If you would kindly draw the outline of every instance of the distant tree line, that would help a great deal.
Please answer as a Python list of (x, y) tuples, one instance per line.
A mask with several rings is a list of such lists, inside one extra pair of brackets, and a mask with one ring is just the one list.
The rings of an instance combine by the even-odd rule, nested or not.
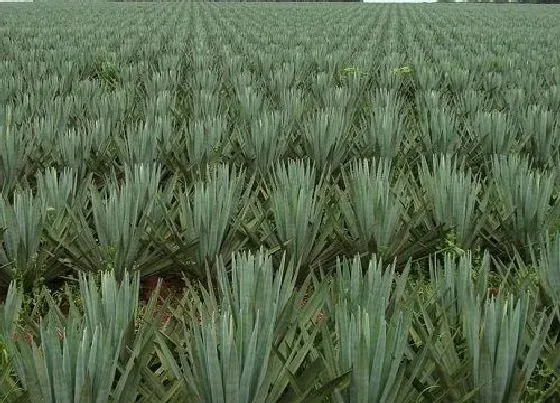
[[(361, 3), (363, 0), (187, 0), (185, 1), (198, 2), (291, 2), (289, 3), (296, 2), (338, 2)], [(115, 0), (118, 1), (127, 1), (125, 0)], [(147, 0), (150, 1), (152, 0)]]
[(289, 3), (298, 2), (338, 2), (361, 3), (363, 0), (188, 0), (186, 1), (201, 2), (264, 2), (262, 3), (271, 2), (291, 2)]

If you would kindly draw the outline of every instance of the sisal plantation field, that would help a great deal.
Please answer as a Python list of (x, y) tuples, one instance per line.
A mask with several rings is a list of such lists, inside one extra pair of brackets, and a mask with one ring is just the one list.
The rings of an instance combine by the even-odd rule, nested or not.
[(8, 402), (381, 402), (560, 402), (560, 124), (560, 8), (554, 6), (426, 5), (157, 3), (99, 4), (0, 4), (0, 400)]

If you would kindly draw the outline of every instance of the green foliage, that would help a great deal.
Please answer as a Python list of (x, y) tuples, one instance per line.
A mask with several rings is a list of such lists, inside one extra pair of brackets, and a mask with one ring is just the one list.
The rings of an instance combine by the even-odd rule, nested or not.
[(14, 279), (27, 289), (32, 287), (47, 279), (52, 279), (62, 274), (51, 255), (43, 246), (44, 233), (48, 211), (41, 197), (34, 197), (30, 191), (18, 191), (14, 195), (12, 204), (4, 198), (0, 198), (0, 227), (2, 231), (2, 247), (0, 251), (0, 282), (5, 284)]
[(494, 232), (502, 242), (512, 245), (524, 252), (528, 250), (528, 245), (532, 242), (536, 242), (550, 230), (553, 224), (557, 222), (559, 213), (559, 205), (554, 198), (555, 180), (555, 173), (542, 172), (532, 168), (528, 159), (518, 155), (509, 156), (495, 157), (492, 162), (494, 177), (493, 189), (495, 196), (495, 200), (499, 207), (497, 218), (500, 228)]
[(442, 226), (453, 231), (455, 246), (465, 249), (473, 248), (476, 240), (480, 237), (480, 233), (485, 223), (487, 200), (487, 195), (483, 194), (482, 185), (479, 180), (457, 163), (455, 159), (443, 155), (438, 159), (434, 156), (431, 170), (428, 166), (426, 159), (422, 160), (419, 177), (420, 186), (418, 194), (423, 190), (425, 199), (423, 205), (428, 211), (427, 217), (434, 221), (428, 224)]
[[(67, 5), (3, 6), (0, 21), (0, 300), (4, 300), (0, 335), (0, 400), (79, 400), (80, 395), (105, 401), (337, 401), (489, 401), (554, 400), (558, 395), (560, 352), (558, 345), (558, 188), (560, 88), (557, 9), (527, 6), (523, 8), (391, 6), (278, 7), (264, 4), (226, 7), (179, 3), (159, 5)], [(160, 274), (170, 294), (181, 294), (173, 279), (183, 275), (189, 285), (180, 301), (152, 299), (146, 308), (136, 305), (138, 280)], [(82, 278), (62, 295), (72, 278)], [(378, 258), (391, 263), (384, 272)]]
[(21, 388), (18, 384), (17, 379), (14, 375), (14, 359), (9, 349), (9, 346), (13, 336), (18, 318), (18, 311), (21, 306), (23, 298), (12, 283), (8, 290), (5, 301), (0, 307), (0, 398), (4, 401), (13, 401), (21, 395)]
[(484, 402), (493, 399), (500, 401), (520, 401), (538, 360), (546, 344), (547, 333), (555, 315), (543, 312), (540, 316), (534, 315), (534, 300), (526, 292), (515, 302), (513, 295), (502, 295), (500, 290), (497, 299), (487, 292), (489, 259), (485, 256), (481, 272), (475, 280), (471, 275), (473, 271), (470, 255), (461, 257), (457, 265), (450, 255), (445, 255), (443, 265), (436, 265), (432, 271), (432, 283), (436, 291), (433, 302), (420, 301), (417, 310), (422, 313), (415, 320), (414, 331), (428, 350), (429, 359), (434, 365), (431, 375), (433, 388), (428, 395), (431, 399), (471, 400)]
[[(14, 327), (21, 307), (21, 294), (12, 287), (8, 296), (5, 314), (12, 316), (1, 325), (2, 334), (7, 343), (10, 355), (13, 359), (13, 365), (27, 401), (35, 402), (52, 401), (70, 402), (79, 400), (98, 401), (133, 399), (137, 396), (141, 370), (146, 364), (146, 356), (152, 346), (155, 328), (151, 325), (142, 325), (137, 332), (133, 332), (139, 287), (138, 274), (131, 283), (127, 273), (120, 285), (113, 272), (102, 274), (100, 290), (92, 277), (80, 276), (80, 293), (84, 311), (82, 315), (72, 303), (69, 313), (65, 317), (54, 304), (41, 322), (37, 324), (38, 331), (35, 335), (24, 328), (20, 330)], [(157, 295), (152, 298), (148, 312), (154, 312)]]
[(206, 181), (197, 181), (189, 192), (182, 193), (179, 197), (177, 212), (180, 226), (176, 229), (178, 236), (178, 249), (197, 242), (194, 260), (193, 274), (201, 278), (205, 275), (205, 264), (212, 266), (219, 258), (228, 259), (232, 252), (242, 247), (243, 241), (237, 238), (235, 230), (235, 222), (242, 219), (250, 197), (252, 177), (246, 183), (246, 175), (244, 170), (220, 164), (206, 170)]
[[(369, 262), (367, 269), (362, 267), (359, 259), (345, 260), (337, 263), (337, 277), (334, 288), (335, 294), (328, 314), (334, 315), (334, 335), (324, 335), (322, 348), (330, 370), (338, 374), (348, 370), (353, 371), (348, 389), (336, 391), (334, 401), (402, 401), (411, 398), (412, 383), (416, 375), (415, 364), (406, 357), (411, 316), (400, 309), (408, 269), (401, 278), (395, 279), (395, 265), (389, 266), (383, 273), (381, 261), (377, 261), (374, 255)], [(391, 289), (395, 281), (396, 289)], [(419, 355), (415, 360), (421, 360)], [(407, 369), (413, 372), (407, 374)]]
[(371, 94), (373, 105), (366, 109), (366, 117), (364, 123), (368, 130), (360, 130), (357, 139), (359, 155), (366, 156), (378, 156), (382, 158), (393, 159), (406, 154), (402, 149), (406, 146), (404, 136), (405, 132), (403, 112), (403, 102), (395, 90), (387, 91), (377, 90), (375, 95)]
[(340, 108), (331, 107), (318, 110), (310, 119), (309, 123), (304, 127), (304, 150), (318, 168), (324, 168), (328, 167), (335, 169), (345, 162), (348, 151), (349, 137), (350, 136), (349, 127), (350, 123), (345, 113)]
[[(296, 272), (293, 264), (285, 264), (283, 260), (278, 267), (274, 267), (270, 254), (262, 250), (254, 254), (236, 254), (231, 261), (231, 268), (227, 268), (221, 261), (218, 265), (218, 292), (202, 292), (202, 298), (183, 299), (181, 310), (183, 314), (179, 319), (179, 330), (168, 338), (162, 337), (158, 344), (158, 354), (162, 361), (162, 367), (170, 373), (169, 377), (178, 381), (177, 396), (194, 401), (214, 401), (218, 402), (241, 401), (302, 401), (312, 396), (314, 390), (318, 390), (317, 377), (325, 370), (318, 360), (313, 372), (303, 371), (313, 348), (319, 328), (312, 322), (325, 299), (327, 289), (323, 287), (315, 290), (313, 295), (302, 308), (303, 292), (295, 290)], [(330, 379), (321, 389), (322, 393), (339, 385)], [(178, 360), (173, 359), (173, 352), (178, 353)]]
[(361, 253), (365, 252), (376, 253), (384, 257), (397, 257), (409, 240), (409, 219), (406, 212), (408, 207), (402, 201), (404, 197), (404, 181), (400, 177), (394, 185), (391, 175), (391, 166), (389, 160), (363, 160), (353, 162), (348, 173), (343, 173), (344, 190), (337, 188), (340, 200), (340, 211), (348, 233), (347, 240), (350, 249), (356, 253)]
[(324, 206), (326, 202), (325, 197), (325, 184), (321, 178), (316, 185), (316, 177), (325, 175), (318, 172), (309, 160), (298, 160), (278, 165), (275, 170), (272, 179), (272, 187), (269, 198), (269, 204), (276, 226), (273, 230), (268, 223), (264, 229), (266, 236), (272, 239), (268, 240), (270, 248), (279, 247), (285, 250), (289, 260), (300, 266), (308, 267), (319, 264), (326, 251), (329, 233), (326, 231)]

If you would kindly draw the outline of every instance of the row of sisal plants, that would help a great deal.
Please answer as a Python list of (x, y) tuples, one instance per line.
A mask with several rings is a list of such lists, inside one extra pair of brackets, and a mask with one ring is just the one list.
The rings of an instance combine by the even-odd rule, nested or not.
[[(460, 256), (450, 253), (430, 257), (428, 280), (420, 288), (410, 277), (411, 262), (401, 270), (376, 258), (337, 259), (334, 274), (307, 275), (299, 288), (295, 266), (283, 260), (276, 262), (263, 248), (255, 253), (234, 253), (228, 265), (219, 259), (216, 273), (218, 280), (216, 288), (200, 292), (190, 283), (178, 300), (159, 303), (159, 285), (146, 305), (138, 306), (139, 276), (125, 273), (119, 283), (113, 271), (96, 276), (81, 274), (74, 294), (67, 288), (68, 308), (63, 313), (50, 293), (35, 294), (49, 309), (39, 320), (25, 313), (22, 293), (12, 283), (5, 303), (0, 308), (0, 396), (4, 401), (55, 402), (95, 401), (236, 402), (335, 402), (492, 401), (544, 401), (555, 394), (554, 376), (560, 357), (555, 339), (549, 337), (552, 323), (557, 318), (560, 244), (559, 236), (533, 257), (538, 281), (512, 287), (503, 284), (491, 293), (490, 258), (486, 252), (476, 263), (469, 252)], [(553, 310), (540, 308), (544, 298)]]
[(335, 256), (376, 253), (385, 259), (405, 262), (410, 258), (423, 260), (431, 253), (449, 247), (465, 250), (487, 249), (507, 260), (516, 250), (527, 261), (531, 247), (545, 239), (547, 233), (557, 231), (560, 213), (555, 191), (556, 175), (531, 166), (529, 160), (519, 155), (493, 156), (488, 177), (474, 173), (455, 157), (442, 155), (422, 160), (409, 170), (399, 170), (387, 159), (355, 159), (337, 174), (330, 168), (319, 169), (307, 158), (275, 164), (269, 173), (255, 172), (246, 167), (223, 164), (207, 165), (187, 180), (183, 175), (166, 172), (160, 165), (141, 164), (126, 168), (123, 176), (115, 170), (106, 177), (97, 178), (91, 173), (81, 178), (73, 168), (58, 172), (53, 167), (38, 173), (28, 186), (0, 196), (0, 224), (3, 242), (0, 251), (0, 277), (5, 288), (11, 280), (20, 279), (27, 289), (39, 282), (50, 282), (73, 271), (95, 272), (112, 266), (119, 277), (126, 270), (135, 270), (146, 276), (163, 272), (185, 272), (198, 279), (206, 276), (206, 265), (215, 261), (216, 255), (227, 260), (231, 253), (243, 249), (255, 250), (263, 245), (308, 270), (320, 267), (331, 269)]

